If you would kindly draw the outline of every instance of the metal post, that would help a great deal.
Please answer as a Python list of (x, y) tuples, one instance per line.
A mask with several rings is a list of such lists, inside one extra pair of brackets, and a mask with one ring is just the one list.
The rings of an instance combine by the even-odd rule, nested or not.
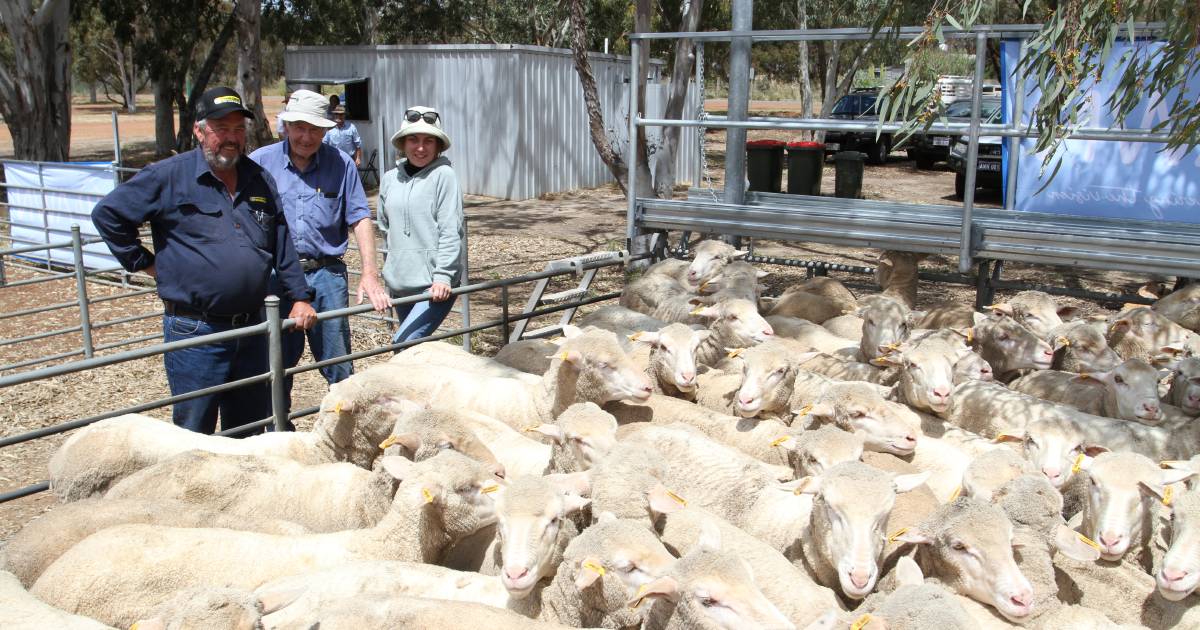
[[(387, 133), (384, 114), (380, 113), (378, 117), (378, 153), (377, 153), (379, 161), (377, 164), (380, 176), (387, 169), (387, 165), (393, 164), (390, 159), (391, 155), (388, 142), (389, 135)], [(376, 183), (382, 183), (378, 179)]]
[(275, 432), (281, 432), (287, 430), (287, 413), (285, 373), (282, 346), (283, 332), (281, 323), (280, 306), (280, 300), (278, 296), (270, 295), (265, 300), (268, 328), (268, 339), (271, 398)]
[[(748, 116), (750, 89), (751, 40), (747, 38), (735, 38), (730, 45), (728, 104), (728, 121), (745, 121)], [(747, 133), (745, 129), (726, 129), (725, 173), (723, 199), (726, 204), (743, 204), (745, 197), (746, 157), (745, 143)], [(732, 31), (742, 32), (752, 30), (753, 6), (751, 0), (734, 0), (732, 4)]]
[[(118, 117), (117, 109), (113, 109), (111, 113), (114, 144), (114, 166), (119, 167), (123, 165), (122, 153), (120, 139)], [(119, 184), (119, 171), (113, 170), (117, 177), (117, 181)]]
[(627, 249), (632, 252), (636, 249), (633, 240), (638, 235), (635, 227), (637, 171), (637, 122), (639, 115), (637, 108), (640, 88), (639, 73), (644, 71), (640, 68), (639, 59), (641, 43), (639, 39), (631, 39), (631, 62), (629, 100), (629, 130), (626, 165), (627, 169), (627, 192), (628, 196), (627, 217)]
[[(509, 301), (509, 296), (508, 285), (501, 286), (501, 306), (502, 310), (501, 317), (501, 327), (502, 331), (501, 340), (501, 346), (505, 345), (510, 342), (510, 334), (509, 330), (510, 326)], [(526, 322), (529, 320), (521, 320)]]
[[(1012, 118), (1008, 124), (1016, 130), (1022, 126), (1024, 101), (1026, 90), (1023, 74), (1016, 73), (1023, 61), (1027, 48), (1027, 40), (1021, 38), (1017, 60), (1012, 71), (1014, 75), (1012, 83), (1015, 87), (1011, 96), (1013, 99)], [(1018, 167), (1022, 138), (1014, 136), (1008, 139), (1008, 171), (1006, 175), (1005, 209), (1013, 210), (1015, 206), (1015, 201)], [(1005, 81), (1006, 77), (1001, 77), (1001, 81)]]
[(89, 304), (87, 292), (87, 282), (86, 269), (84, 265), (80, 226), (76, 223), (72, 223), (71, 230), (72, 247), (74, 262), (74, 267), (76, 279), (83, 347), (85, 358), (92, 358), (94, 354), (94, 347), (91, 332)]
[[(51, 243), (48, 221), (49, 214), (44, 180), (43, 163), (39, 161), (37, 165), (38, 178), (41, 200), (41, 208), (43, 227), (43, 238), (45, 243)], [(52, 252), (48, 247), (46, 250), (46, 268), (48, 271), (52, 269)]]
[(973, 213), (977, 168), (983, 69), (986, 50), (986, 37), (984, 32), (979, 32), (976, 36), (975, 67), (973, 79), (973, 87), (971, 117), (967, 160), (966, 165), (960, 247), (959, 271), (964, 274), (970, 269), (972, 262), (971, 251), (973, 228)]
[[(466, 227), (466, 219), (464, 216), (464, 223), (462, 251), (461, 257), (462, 277), (462, 284), (469, 284), (468, 249), (468, 239), (469, 231)], [(461, 294), (462, 303), (461, 312), (463, 328), (470, 328), (470, 303), (471, 293)], [(471, 340), (471, 333), (467, 332), (463, 334), (463, 349), (469, 353), (472, 351)]]
[[(705, 99), (703, 80), (704, 44), (700, 42), (694, 42), (694, 78), (696, 94), (695, 115), (699, 118), (703, 110)], [(694, 169), (693, 186), (697, 188), (701, 186), (705, 176), (704, 169), (704, 128), (698, 126), (695, 130), (696, 136), (696, 149)]]

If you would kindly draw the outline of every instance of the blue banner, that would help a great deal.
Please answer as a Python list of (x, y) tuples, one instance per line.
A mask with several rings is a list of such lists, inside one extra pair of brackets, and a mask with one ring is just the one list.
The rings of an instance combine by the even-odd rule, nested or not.
[[(1189, 152), (1183, 148), (1168, 153), (1162, 143), (1067, 140), (1059, 150), (1063, 164), (1049, 184), (1053, 163), (1041, 175), (1044, 153), (1034, 153), (1036, 139), (1022, 139), (1017, 164), (1016, 210), (1062, 214), (1191, 223), (1200, 223), (1200, 148)], [(1101, 80), (1085, 91), (1087, 106), (1082, 115), (1081, 127), (1114, 128), (1114, 115), (1105, 105), (1115, 91), (1124, 67), (1121, 56), (1132, 47), (1138, 47), (1138, 55), (1155, 54), (1165, 45), (1160, 42), (1136, 42), (1131, 44), (1127, 42), (1114, 44)], [(1157, 94), (1147, 94), (1126, 118), (1124, 129), (1150, 129), (1169, 117), (1169, 108), (1177, 93), (1173, 90), (1160, 100)], [(1012, 69), (1016, 66), (1020, 45), (1018, 41), (1005, 41), (1002, 46), (1001, 73), (1003, 80), (1003, 121), (1013, 121), (1013, 97), (1016, 93)], [(1035, 79), (1027, 78), (1021, 125), (1028, 125), (1031, 111), (1039, 96)], [(1200, 77), (1192, 76), (1185, 88), (1189, 99), (1200, 99)], [(1014, 165), (1005, 142), (1005, 170)]]

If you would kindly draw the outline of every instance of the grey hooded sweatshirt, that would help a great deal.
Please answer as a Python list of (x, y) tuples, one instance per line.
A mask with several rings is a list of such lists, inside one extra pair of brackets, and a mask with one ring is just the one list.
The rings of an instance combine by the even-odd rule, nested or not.
[(384, 282), (395, 297), (425, 292), (433, 282), (441, 282), (454, 287), (462, 282), (461, 258), (464, 230), (462, 195), (458, 179), (447, 158), (440, 156), (411, 178), (406, 172), (403, 160), (398, 161), (398, 167), (385, 172), (380, 184), (378, 219), (381, 228), (386, 234), (387, 253), (383, 271)]

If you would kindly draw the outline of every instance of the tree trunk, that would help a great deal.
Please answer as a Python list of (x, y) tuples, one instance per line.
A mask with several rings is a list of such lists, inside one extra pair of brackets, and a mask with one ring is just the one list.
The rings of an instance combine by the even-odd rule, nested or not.
[(601, 159), (606, 165), (624, 194), (628, 194), (625, 183), (628, 168), (621, 155), (614, 150), (605, 132), (605, 126), (596, 83), (587, 55), (587, 23), (583, 0), (572, 0), (570, 5), (572, 30), (571, 45), (575, 68), (579, 76), (589, 122), (589, 128), (592, 141)]
[[(687, 89), (691, 76), (695, 56), (692, 41), (680, 38), (676, 43), (674, 51), (671, 80), (668, 88), (669, 96), (664, 111), (663, 117), (669, 119), (681, 119), (687, 100)], [(662, 133), (662, 144), (655, 170), (654, 189), (656, 197), (667, 199), (672, 197), (676, 178), (675, 167), (676, 158), (682, 127), (664, 127)], [(680, 31), (691, 32), (698, 30), (703, 0), (690, 0), (680, 26)], [(697, 184), (701, 174), (697, 174), (697, 180)]]
[(830, 46), (826, 68), (826, 72), (823, 86), (824, 90), (820, 117), (825, 118), (829, 116), (837, 97), (837, 86), (838, 68), (840, 60), (840, 42), (834, 40)]
[[(650, 197), (655, 195), (649, 165), (649, 152), (646, 140), (646, 128), (638, 126), (636, 130), (637, 180), (636, 197)], [(636, 110), (639, 116), (644, 116), (646, 111), (646, 77), (649, 71), (650, 49), (649, 42), (644, 42), (639, 48), (639, 61), (640, 75), (630, 79), (638, 81), (639, 86)], [(652, 0), (636, 0), (635, 10), (634, 33), (651, 32)]]
[(12, 135), (15, 158), (42, 161), (66, 161), (69, 157), (70, 141), (71, 87), (71, 52), (69, 42), (69, 0), (46, 0), (34, 11), (27, 0), (0, 0), (0, 21), (4, 26), (12, 53), (11, 63), (0, 61), (0, 113)]
[(155, 116), (155, 139), (157, 156), (162, 157), (172, 154), (175, 144), (174, 111), (174, 86), (172, 77), (165, 75), (157, 77), (153, 80), (154, 90)]
[(373, 3), (368, 2), (363, 4), (363, 31), (362, 35), (363, 43), (367, 45), (373, 45), (377, 43), (376, 40), (380, 16), (380, 8)]
[(245, 107), (254, 113), (255, 121), (250, 127), (252, 131), (247, 140), (247, 152), (273, 142), (272, 126), (266, 117), (262, 103), (260, 26), (261, 20), (261, 3), (257, 0), (238, 0), (234, 10), (236, 17), (238, 60), (238, 73), (237, 90), (243, 99)]
[[(813, 113), (812, 106), (813, 100), (812, 85), (810, 73), (809, 52), (809, 43), (801, 40), (798, 44), (798, 63), (801, 103), (801, 118), (810, 117)], [(807, 6), (807, 0), (797, 0), (798, 29), (808, 29)], [(805, 133), (812, 138), (812, 131)]]
[(181, 153), (190, 149), (194, 146), (195, 138), (192, 130), (195, 120), (195, 106), (199, 98), (208, 87), (208, 83), (219, 61), (224, 50), (233, 36), (236, 17), (235, 12), (231, 12), (224, 22), (221, 30), (213, 42), (203, 64), (199, 70), (193, 77), (192, 85), (186, 99), (180, 103), (179, 120), (179, 127), (176, 138), (176, 150)]
[(136, 94), (136, 69), (133, 63), (131, 46), (128, 50), (113, 36), (112, 41), (115, 61), (118, 68), (117, 72), (121, 85), (121, 95), (126, 111), (131, 114), (137, 113)]

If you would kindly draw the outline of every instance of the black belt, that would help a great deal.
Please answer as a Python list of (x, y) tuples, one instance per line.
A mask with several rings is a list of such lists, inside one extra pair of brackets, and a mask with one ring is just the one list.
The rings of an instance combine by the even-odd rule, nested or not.
[(245, 313), (230, 315), (223, 315), (210, 313), (194, 309), (188, 306), (164, 300), (164, 312), (168, 315), (191, 318), (210, 323), (223, 324), (234, 326), (242, 326), (254, 322), (259, 316), (258, 312)]
[(307, 272), (322, 268), (331, 265), (343, 263), (343, 258), (336, 256), (322, 256), (314, 258), (308, 258), (300, 257), (300, 261), (303, 271)]

